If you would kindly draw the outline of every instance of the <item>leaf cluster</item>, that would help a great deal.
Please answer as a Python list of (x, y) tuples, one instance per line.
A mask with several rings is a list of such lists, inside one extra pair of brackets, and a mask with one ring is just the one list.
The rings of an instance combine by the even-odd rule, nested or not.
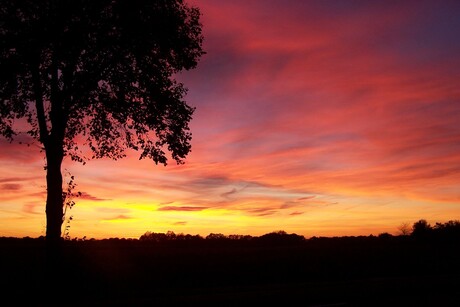
[[(63, 147), (65, 155), (70, 155), (72, 159), (82, 162), (87, 158), (99, 158), (106, 157), (117, 159), (124, 157), (126, 149), (138, 150), (141, 158), (149, 158), (158, 163), (167, 164), (167, 150), (176, 162), (181, 163), (190, 150), (191, 135), (188, 124), (194, 111), (183, 99), (187, 91), (183, 84), (175, 81), (174, 77), (178, 72), (196, 67), (198, 60), (204, 53), (201, 46), (203, 41), (199, 10), (179, 0), (45, 0), (41, 1), (25, 0), (0, 0), (0, 133), (11, 141), (16, 134), (15, 121), (25, 118), (31, 127), (27, 132), (46, 146), (50, 142)], [(88, 155), (79, 145), (87, 145), (92, 153)]]

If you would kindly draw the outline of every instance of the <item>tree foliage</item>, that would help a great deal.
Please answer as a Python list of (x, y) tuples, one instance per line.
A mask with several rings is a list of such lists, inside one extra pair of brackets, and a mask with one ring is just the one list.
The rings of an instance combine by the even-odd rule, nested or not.
[(424, 219), (421, 219), (413, 224), (412, 231), (412, 235), (415, 237), (425, 237), (431, 232), (432, 228), (430, 224)]
[(75, 138), (79, 135), (92, 151), (94, 158), (108, 157), (116, 159), (124, 157), (126, 147), (141, 151), (140, 158), (152, 158), (155, 162), (166, 164), (165, 145), (177, 162), (181, 162), (190, 150), (190, 135), (188, 126), (193, 110), (182, 99), (187, 90), (171, 77), (181, 70), (194, 68), (203, 52), (201, 48), (202, 38), (198, 9), (186, 5), (181, 1), (113, 0), (81, 0), (13, 1), (1, 0), (1, 50), (0, 65), (1, 107), (0, 132), (10, 140), (16, 133), (13, 126), (15, 119), (26, 118), (31, 128), (28, 133), (42, 142), (45, 146), (55, 138), (63, 142), (65, 153), (80, 161), (82, 156)]

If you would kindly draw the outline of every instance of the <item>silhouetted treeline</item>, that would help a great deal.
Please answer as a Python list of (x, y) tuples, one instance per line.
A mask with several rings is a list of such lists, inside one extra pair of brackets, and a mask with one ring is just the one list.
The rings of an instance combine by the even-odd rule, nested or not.
[[(308, 306), (330, 304), (341, 304), (347, 306), (390, 306), (449, 306), (451, 300), (458, 302), (460, 271), (460, 243), (459, 220), (431, 225), (421, 220), (413, 224), (410, 235), (393, 235), (386, 233), (374, 236), (313, 237), (309, 238), (283, 231), (275, 231), (260, 236), (211, 234), (207, 236), (167, 233), (147, 232), (138, 239), (113, 238), (100, 240), (90, 239), (64, 240), (61, 259), (63, 269), (62, 288), (69, 298), (65, 305), (83, 305), (90, 301), (94, 305), (115, 306), (251, 306), (271, 303), (284, 306), (299, 305)], [(0, 287), (5, 294), (17, 300), (33, 298), (33, 302), (20, 301), (17, 305), (48, 306), (43, 277), (46, 273), (44, 265), (46, 259), (45, 238), (4, 238), (0, 239), (0, 269), (2, 276)], [(26, 289), (23, 285), (34, 285)]]
[[(198, 235), (183, 234), (183, 233), (176, 234), (171, 231), (164, 233), (158, 233), (149, 231), (142, 235), (139, 239), (141, 241), (156, 243), (179, 242), (192, 242), (196, 243), (200, 242), (233, 244), (236, 242), (246, 244), (267, 244), (284, 245), (301, 244), (314, 241), (331, 241), (346, 240), (344, 241), (372, 239), (373, 240), (390, 240), (393, 238), (402, 236), (395, 236), (387, 232), (379, 234), (378, 236), (352, 236), (330, 237), (313, 237), (308, 239), (303, 236), (293, 233), (289, 234), (282, 230), (268, 233), (260, 236), (242, 235), (233, 234), (227, 236), (220, 233), (212, 233), (205, 237)], [(441, 223), (437, 222), (433, 227), (426, 220), (422, 219), (413, 224), (410, 237), (418, 239), (460, 240), (460, 220), (452, 220), (445, 223)]]
[[(413, 224), (409, 235), (395, 235), (385, 232), (376, 236), (372, 235), (366, 236), (340, 236), (328, 237), (314, 236), (309, 238), (293, 233), (288, 233), (282, 230), (270, 232), (260, 236), (256, 236), (236, 234), (225, 235), (221, 233), (211, 233), (206, 236), (177, 233), (170, 231), (164, 233), (147, 231), (137, 239), (131, 238), (116, 238), (96, 239), (92, 238), (88, 239), (86, 237), (69, 239), (65, 241), (80, 242), (132, 242), (139, 241), (144, 243), (159, 244), (170, 244), (174, 243), (187, 245), (200, 244), (220, 245), (223, 244), (235, 245), (239, 244), (246, 245), (254, 245), (259, 246), (267, 244), (272, 246), (297, 245), (316, 242), (345, 242), (343, 243), (370, 241), (406, 240), (430, 240), (453, 241), (460, 240), (460, 220), (451, 220), (444, 223), (436, 222), (432, 227), (425, 219), (421, 219)], [(21, 240), (31, 242), (36, 240), (41, 241), (46, 240), (43, 236), (36, 239), (28, 237), (20, 238), (4, 237), (0, 237), (0, 240), (14, 241)]]
[(257, 245), (266, 244), (287, 245), (305, 242), (305, 237), (293, 233), (289, 234), (284, 231), (277, 231), (268, 233), (261, 236), (242, 235), (234, 234), (226, 236), (226, 235), (219, 233), (211, 233), (205, 237), (199, 235), (177, 234), (169, 230), (167, 233), (163, 233), (147, 232), (138, 239), (144, 242), (160, 243), (183, 242), (195, 243), (196, 244), (202, 243), (214, 245), (231, 244), (229, 245), (242, 244), (255, 244)]
[(436, 223), (432, 227), (426, 220), (422, 219), (417, 222), (413, 224), (411, 236), (421, 239), (442, 239), (446, 240), (458, 238), (460, 237), (460, 220), (452, 220), (445, 223)]

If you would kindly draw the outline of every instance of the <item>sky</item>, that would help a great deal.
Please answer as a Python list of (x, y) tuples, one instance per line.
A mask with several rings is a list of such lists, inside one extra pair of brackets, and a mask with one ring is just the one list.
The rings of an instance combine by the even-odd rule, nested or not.
[[(185, 100), (196, 109), (190, 127), (193, 134), (192, 151), (183, 165), (156, 165), (151, 161), (138, 159), (139, 153), (128, 151), (128, 157), (118, 161), (103, 159), (90, 161), (84, 166), (66, 159), (63, 166), (64, 180), (75, 176), (76, 188), (82, 195), (67, 215), (73, 217), (69, 224), (71, 237), (103, 238), (116, 237), (137, 238), (148, 231), (207, 235), (211, 233), (260, 235), (280, 230), (309, 237), (320, 236), (377, 235), (384, 232), (397, 234), (399, 225), (425, 219), (430, 223), (460, 220), (460, 1), (329, 1), (275, 0), (245, 1), (194, 0), (188, 2), (199, 7), (202, 14), (205, 54), (195, 69), (176, 76), (189, 89)], [(0, 236), (37, 237), (46, 234), (45, 207), (46, 196), (44, 158), (37, 145), (11, 144), (1, 138), (0, 165)]]

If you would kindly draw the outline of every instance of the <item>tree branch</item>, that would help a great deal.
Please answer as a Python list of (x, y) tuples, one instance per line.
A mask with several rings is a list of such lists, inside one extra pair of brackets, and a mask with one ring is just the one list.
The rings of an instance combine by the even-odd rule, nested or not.
[(48, 138), (49, 136), (48, 131), (44, 109), (43, 99), (43, 95), (38, 64), (32, 68), (32, 75), (34, 87), (35, 97), (35, 103), (37, 114), (37, 118), (39, 126), (39, 131), (40, 135), (39, 139), (42, 144), (47, 148)]
[(65, 115), (63, 111), (63, 105), (62, 96), (59, 89), (59, 77), (57, 65), (56, 54), (53, 52), (52, 62), (50, 67), (51, 71), (51, 97), (50, 95), (51, 107), (50, 118), (52, 127), (51, 134), (52, 138), (56, 137), (59, 142), (63, 142), (65, 131), (65, 127), (67, 120)]

